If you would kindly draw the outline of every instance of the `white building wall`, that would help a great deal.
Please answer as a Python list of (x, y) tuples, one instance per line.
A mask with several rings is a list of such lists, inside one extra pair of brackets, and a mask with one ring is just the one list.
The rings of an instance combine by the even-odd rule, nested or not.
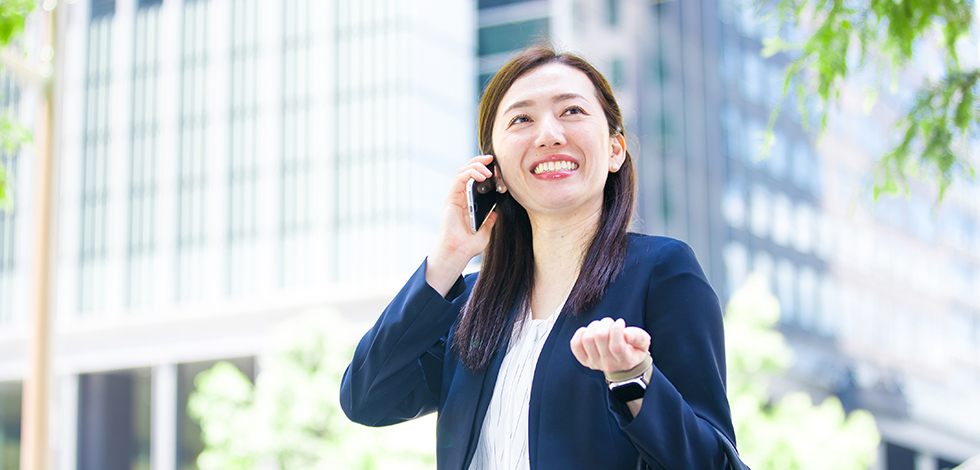
[[(107, 189), (107, 256), (102, 262), (81, 266), (81, 233), (86, 224), (82, 207), (86, 122), (95, 101), (86, 91), (89, 54), (90, 1), (59, 5), (63, 10), (59, 124), (57, 266), (52, 338), (54, 389), (52, 451), (59, 469), (74, 468), (77, 450), (78, 374), (151, 366), (154, 374), (152, 460), (156, 468), (174, 468), (175, 423), (165, 418), (173, 412), (176, 364), (259, 354), (273, 325), (310, 309), (331, 309), (359, 324), (371, 321), (434, 244), (443, 202), (452, 174), (475, 153), (475, 3), (426, 0), (255, 1), (257, 54), (255, 79), (256, 233), (241, 272), (231, 272), (234, 253), (229, 246), (230, 84), (235, 78), (232, 57), (232, 13), (241, 0), (164, 0), (159, 7), (159, 69), (155, 84), (157, 91), (153, 214), (155, 249), (141, 269), (144, 302), (130, 309), (129, 257), (134, 98), (134, 49), (139, 0), (117, 0), (107, 27), (111, 34)], [(185, 9), (192, 3), (206, 10), (207, 57), (205, 93), (205, 238), (193, 275), (195, 296), (177, 298), (182, 275), (178, 261), (180, 160), (183, 111), (181, 97), (184, 36), (193, 25), (185, 24)], [(299, 5), (310, 27), (300, 73), (307, 80), (305, 122), (289, 121), (302, 131), (284, 127), (286, 60), (292, 52), (284, 44), (287, 5)], [(290, 135), (306, 136), (309, 152), (301, 205), (309, 210), (308, 229), (284, 236), (284, 208), (290, 188), (282, 177), (285, 139)], [(26, 333), (22, 326), (0, 324), (0, 380), (22, 380), (25, 372)], [(228, 295), (232, 275), (242, 276), (241, 293)], [(21, 212), (20, 231), (26, 232), (33, 222)], [(29, 251), (17, 253), (22, 267), (29, 265)], [(90, 295), (90, 309), (80, 306), (82, 295)], [(18, 302), (17, 315), (26, 318), (26, 306)], [(17, 209), (26, 208), (30, 198), (22, 198)], [(85, 283), (84, 275), (100, 281)]]

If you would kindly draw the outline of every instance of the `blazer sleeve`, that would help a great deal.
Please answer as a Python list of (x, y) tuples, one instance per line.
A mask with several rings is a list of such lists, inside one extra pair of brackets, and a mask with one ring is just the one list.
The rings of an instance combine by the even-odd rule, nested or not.
[(717, 427), (734, 442), (734, 433), (726, 391), (726, 370), (722, 314), (719, 300), (709, 284), (691, 248), (683, 242), (672, 240), (662, 251), (653, 270), (646, 295), (644, 318), (646, 330), (651, 334), (651, 349), (654, 365), (651, 381), (645, 393), (640, 411), (634, 419), (625, 405), (610, 396), (610, 407), (645, 462), (654, 469), (695, 469), (724, 468), (726, 458), (712, 426)]
[(385, 309), (372, 328), (362, 337), (344, 374), (340, 390), (340, 404), (347, 417), (355, 422), (370, 426), (384, 426), (409, 420), (437, 410), (441, 386), (443, 363), (448, 342), (448, 332), (455, 321), (465, 299), (466, 286), (461, 276), (445, 298), (428, 285), (425, 279), (426, 264), (423, 263)]

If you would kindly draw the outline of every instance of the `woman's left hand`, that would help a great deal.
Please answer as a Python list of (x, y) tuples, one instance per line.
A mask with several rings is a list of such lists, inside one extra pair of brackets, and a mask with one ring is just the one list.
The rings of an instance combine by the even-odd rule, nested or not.
[(583, 365), (591, 369), (610, 373), (628, 370), (640, 364), (649, 353), (651, 338), (649, 334), (641, 328), (635, 327), (627, 327), (623, 319), (614, 320), (608, 317), (599, 320), (595, 320), (588, 325), (577, 330), (570, 342), (572, 352), (578, 361)]

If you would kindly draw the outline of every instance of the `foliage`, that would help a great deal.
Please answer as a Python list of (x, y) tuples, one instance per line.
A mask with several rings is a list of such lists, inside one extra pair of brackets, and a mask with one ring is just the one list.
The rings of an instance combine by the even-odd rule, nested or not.
[(349, 422), (339, 407), (339, 383), (354, 348), (349, 335), (344, 336), (336, 324), (329, 323), (336, 315), (321, 313), (286, 323), (276, 331), (272, 349), (258, 360), (260, 372), (254, 385), (232, 364), (220, 363), (198, 375), (195, 381), (196, 390), (189, 399), (188, 413), (200, 422), (205, 449), (197, 460), (201, 470), (270, 468), (289, 469), (430, 469), (435, 467), (435, 423), (430, 417), (388, 428), (370, 429)]
[[(16, 152), (23, 143), (31, 142), (31, 135), (28, 129), (4, 116), (0, 116), (0, 151), (10, 153)], [(7, 176), (4, 167), (0, 164), (0, 209), (3, 209), (10, 201), (7, 188), (8, 188)]]
[(23, 32), (26, 18), (36, 4), (36, 0), (4, 0), (0, 5), (0, 47), (6, 46)]
[[(795, 43), (778, 36), (767, 39), (763, 54), (769, 56), (786, 50), (795, 57), (785, 70), (784, 95), (794, 83), (801, 104), (814, 90), (822, 106), (820, 129), (826, 128), (829, 103), (840, 99), (842, 87), (850, 72), (876, 64), (897, 71), (910, 64), (917, 47), (924, 44), (937, 50), (944, 64), (941, 80), (923, 84), (908, 113), (896, 126), (903, 140), (881, 157), (874, 175), (874, 195), (893, 194), (903, 190), (908, 194), (907, 175), (936, 180), (940, 200), (956, 178), (976, 179), (965, 142), (977, 139), (980, 120), (980, 103), (976, 98), (977, 80), (980, 69), (962, 69), (957, 48), (969, 35), (973, 13), (972, 0), (870, 0), (866, 2), (839, 0), (763, 0), (756, 3), (766, 17), (774, 17), (783, 32), (802, 29), (813, 32), (804, 41)], [(812, 78), (808, 87), (796, 79), (803, 70), (809, 72)]]
[(833, 396), (816, 406), (805, 392), (794, 392), (775, 400), (770, 399), (767, 387), (770, 378), (782, 374), (791, 360), (791, 352), (780, 333), (772, 329), (779, 317), (779, 303), (768, 291), (763, 279), (752, 275), (744, 286), (736, 292), (727, 306), (725, 321), (729, 395), (739, 450), (745, 461), (756, 470), (807, 470), (812, 469), (863, 470), (868, 468), (875, 458), (880, 438), (872, 415), (868, 411), (859, 410), (846, 415), (839, 400)]
[[(23, 33), (26, 18), (35, 6), (36, 0), (1, 0), (0, 5), (0, 52), (17, 39)], [(0, 116), (0, 150), (8, 152), (15, 152), (22, 143), (29, 141), (30, 133), (23, 127), (13, 122), (5, 116)], [(4, 207), (8, 201), (7, 178), (4, 168), (0, 164), (0, 210)]]

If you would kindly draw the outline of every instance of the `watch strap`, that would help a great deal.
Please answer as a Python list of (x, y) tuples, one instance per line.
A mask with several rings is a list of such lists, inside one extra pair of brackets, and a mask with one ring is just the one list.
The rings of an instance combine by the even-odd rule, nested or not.
[(608, 383), (613, 383), (626, 381), (635, 378), (643, 376), (652, 365), (652, 358), (649, 352), (641, 363), (628, 370), (615, 372), (604, 372), (605, 378)]

